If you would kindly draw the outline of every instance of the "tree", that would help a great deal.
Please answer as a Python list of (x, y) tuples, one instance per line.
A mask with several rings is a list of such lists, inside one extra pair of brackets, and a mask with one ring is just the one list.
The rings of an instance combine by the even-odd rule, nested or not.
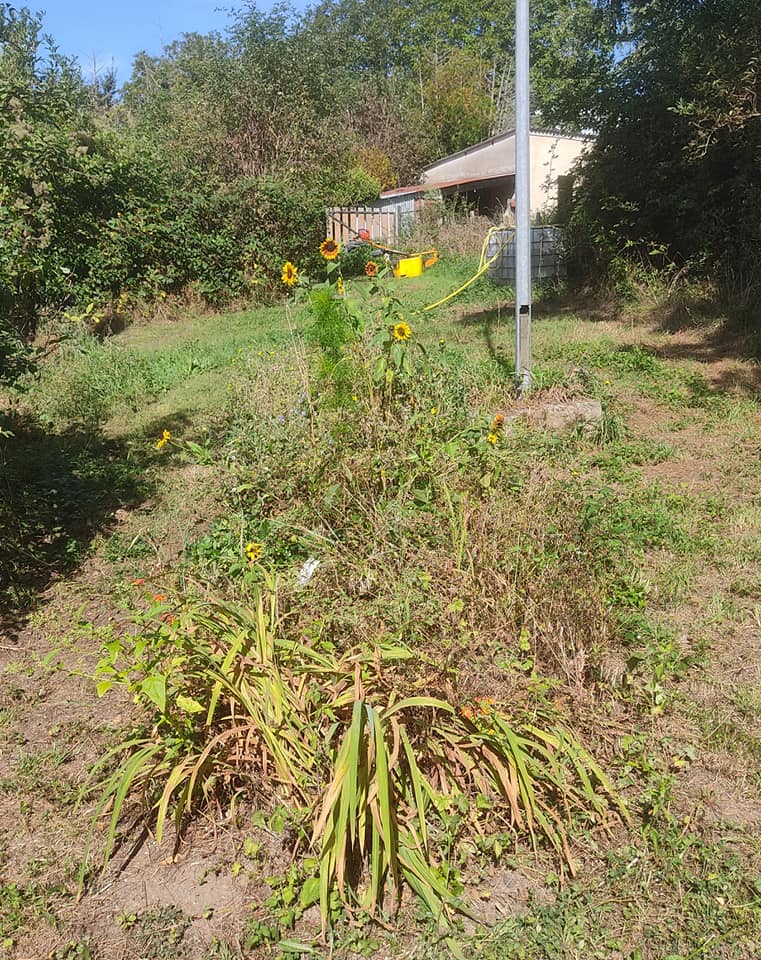
[(612, 69), (610, 82), (598, 92), (595, 105), (599, 126), (596, 144), (584, 166), (578, 215), (613, 254), (629, 252), (644, 258), (651, 247), (666, 248), (671, 259), (689, 265), (694, 271), (716, 275), (738, 287), (751, 283), (759, 268), (761, 238), (761, 118), (758, 107), (761, 24), (755, 3), (748, 0), (654, 0), (627, 8), (622, 38), (627, 40), (627, 52)]

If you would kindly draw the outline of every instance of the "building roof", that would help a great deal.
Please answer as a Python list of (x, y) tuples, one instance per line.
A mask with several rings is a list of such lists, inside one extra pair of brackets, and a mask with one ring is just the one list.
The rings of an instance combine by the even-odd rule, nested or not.
[[(501, 142), (515, 136), (515, 128), (493, 136), (440, 159), (424, 167), (422, 173), (431, 170), (443, 163), (460, 157), (464, 157), (484, 148)], [(530, 130), (531, 136), (546, 136), (555, 139), (562, 139), (586, 141), (592, 139), (591, 135), (579, 134), (570, 134), (554, 130)]]
[(473, 178), (469, 177), (438, 182), (425, 183), (400, 187), (384, 191), (379, 195), (383, 199), (418, 194), (423, 194), (449, 188), (466, 186), (470, 189), (475, 189), (502, 181), (513, 175), (510, 174), (501, 174), (497, 175)]

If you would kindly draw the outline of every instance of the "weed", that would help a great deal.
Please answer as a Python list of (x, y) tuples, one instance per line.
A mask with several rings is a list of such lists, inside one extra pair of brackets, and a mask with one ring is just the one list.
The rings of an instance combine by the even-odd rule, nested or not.
[(66, 803), (71, 795), (71, 790), (65, 782), (57, 776), (58, 769), (71, 758), (71, 751), (57, 744), (49, 748), (31, 752), (19, 748), (14, 756), (13, 775), (0, 781), (0, 792), (30, 794), (36, 793)]
[(398, 896), (402, 879), (415, 890), (435, 916), (445, 907), (461, 908), (444, 873), (430, 860), (429, 819), (441, 819), (457, 797), (475, 794), (501, 797), (508, 826), (535, 839), (542, 837), (573, 870), (562, 817), (554, 798), (605, 822), (614, 793), (601, 769), (566, 728), (549, 716), (512, 717), (485, 701), (458, 710), (442, 699), (403, 693), (398, 665), (412, 659), (412, 651), (398, 643), (337, 656), (330, 646), (309, 645), (281, 637), (273, 583), (252, 609), (227, 603), (182, 602), (168, 618), (166, 605), (158, 597), (137, 637), (108, 643), (97, 673), (99, 693), (119, 684), (154, 711), (152, 736), (137, 736), (119, 745), (95, 768), (119, 759), (117, 770), (101, 785), (91, 835), (103, 811), (112, 807), (103, 856), (109, 861), (126, 796), (137, 788), (152, 800), (159, 843), (171, 804), (178, 830), (198, 799), (233, 795), (243, 777), (275, 784), (313, 817), (312, 845), (319, 851), (319, 897), (324, 923), (334, 915), (333, 892), (346, 899), (357, 884), (356, 864), (366, 864), (368, 885), (363, 905), (372, 914), (381, 904), (387, 882)]
[(29, 884), (24, 886), (14, 882), (0, 884), (0, 951), (10, 949), (13, 945), (16, 936), (33, 919), (41, 919), (53, 926), (58, 923), (54, 907), (56, 901), (60, 899), (64, 891), (55, 887), (45, 887)]
[(126, 931), (137, 956), (150, 957), (154, 960), (167, 960), (184, 957), (188, 955), (184, 938), (192, 920), (175, 906), (162, 906), (138, 913), (124, 914), (116, 919), (116, 923), (122, 930)]
[(633, 551), (643, 551), (649, 548), (667, 548), (678, 555), (685, 555), (710, 547), (712, 540), (710, 532), (702, 523), (691, 530), (687, 522), (692, 502), (685, 495), (665, 491), (657, 482), (637, 489), (630, 485), (624, 496), (608, 486), (602, 487), (591, 495), (584, 508), (584, 522), (591, 535), (599, 542), (604, 541), (610, 552), (623, 556)]
[(662, 626), (652, 623), (639, 612), (631, 612), (621, 617), (621, 627), (623, 638), (630, 648), (627, 666), (632, 678), (637, 675), (642, 679), (642, 692), (646, 699), (651, 715), (656, 716), (662, 712), (666, 703), (668, 682), (683, 678), (691, 665), (703, 655), (699, 648), (693, 655), (686, 655), (671, 632)]
[(57, 948), (50, 956), (50, 960), (92, 960), (92, 955), (90, 947), (90, 938), (74, 941), (62, 947)]
[(642, 439), (635, 440), (622, 437), (610, 441), (604, 450), (596, 452), (584, 459), (590, 467), (597, 467), (601, 472), (605, 480), (609, 483), (636, 481), (638, 477), (636, 473), (629, 470), (631, 466), (662, 463), (672, 458), (675, 452), (673, 446), (661, 442)]

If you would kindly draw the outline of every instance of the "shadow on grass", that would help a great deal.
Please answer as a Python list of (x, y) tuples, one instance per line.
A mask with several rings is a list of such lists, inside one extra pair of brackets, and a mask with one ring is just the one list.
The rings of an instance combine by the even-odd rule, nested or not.
[(499, 309), (480, 309), (462, 315), (459, 322), (467, 326), (481, 327), (482, 334), (490, 356), (499, 369), (502, 376), (507, 380), (514, 381), (515, 373), (515, 365), (513, 356), (509, 353), (507, 347), (497, 342), (497, 332), (506, 330), (508, 324), (512, 323), (513, 316), (512, 307), (508, 310)]
[(17, 418), (3, 424), (15, 435), (0, 441), (0, 626), (7, 637), (16, 637), (26, 617), (34, 609), (44, 591), (57, 579), (72, 574), (86, 557), (89, 543), (95, 534), (109, 527), (118, 508), (132, 507), (144, 500), (153, 490), (150, 448), (137, 452), (120, 440), (107, 440), (85, 428), (72, 428), (60, 433), (46, 432), (30, 418)]
[[(715, 389), (743, 393), (755, 396), (761, 395), (761, 302), (756, 306), (751, 303), (734, 304), (715, 297), (691, 295), (683, 292), (669, 298), (651, 312), (648, 318), (654, 330), (672, 335), (672, 340), (664, 345), (647, 346), (650, 352), (662, 359), (694, 361), (712, 366), (711, 379)], [(746, 366), (737, 366), (734, 361), (741, 361)]]

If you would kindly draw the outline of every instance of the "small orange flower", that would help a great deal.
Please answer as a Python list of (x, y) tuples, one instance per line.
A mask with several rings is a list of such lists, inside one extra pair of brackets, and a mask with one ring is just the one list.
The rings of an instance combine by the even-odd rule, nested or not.
[(152, 598), (154, 603), (159, 603), (167, 601), (167, 596), (165, 594), (155, 593)]
[(340, 252), (342, 246), (337, 241), (331, 238), (328, 238), (320, 244), (320, 253), (324, 259), (331, 261), (336, 259)]
[(132, 581), (132, 585), (138, 586), (142, 585), (146, 582), (146, 578), (137, 578)]
[(496, 429), (504, 426), (505, 420), (505, 415), (502, 413), (497, 413), (494, 418), (492, 426)]
[(378, 266), (377, 261), (371, 260), (366, 263), (364, 268), (365, 274), (369, 277), (373, 277), (377, 276), (378, 272)]

